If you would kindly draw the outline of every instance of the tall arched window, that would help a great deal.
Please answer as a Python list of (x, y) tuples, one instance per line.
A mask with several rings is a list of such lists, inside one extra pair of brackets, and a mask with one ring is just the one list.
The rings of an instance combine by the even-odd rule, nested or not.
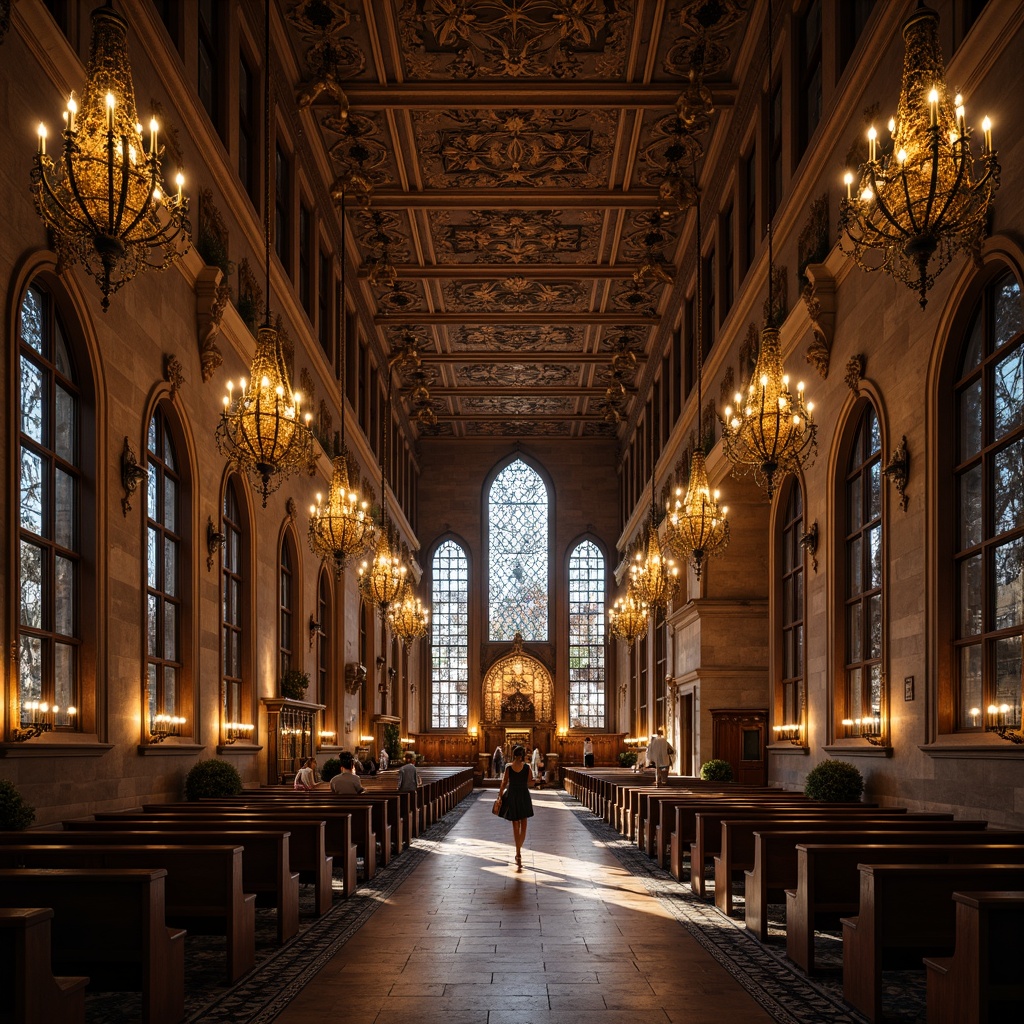
[(316, 691), (314, 699), (321, 703), (327, 703), (332, 659), (333, 621), (331, 587), (327, 572), (322, 569), (318, 580), (317, 603), (317, 621), (321, 627), (317, 635), (316, 656)]
[(882, 636), (883, 632), (883, 570), (881, 472), (881, 434), (876, 411), (870, 403), (865, 403), (857, 425), (847, 464), (845, 490), (845, 628), (846, 645), (845, 668), (845, 717), (853, 719), (881, 719), (883, 698)]
[(570, 554), (568, 575), (569, 597), (569, 722), (572, 728), (601, 729), (606, 727), (605, 618), (606, 577), (604, 555), (593, 541), (584, 540)]
[(295, 600), (296, 594), (296, 556), (294, 540), (290, 531), (286, 531), (282, 539), (280, 556), (279, 577), (279, 674), (282, 678), (293, 666), (295, 640), (294, 635), (296, 616)]
[(779, 576), (780, 581), (778, 626), (780, 630), (781, 666), (781, 708), (777, 707), (780, 725), (796, 725), (802, 723), (804, 700), (804, 559), (801, 541), (804, 532), (803, 523), (802, 491), (799, 483), (792, 482), (781, 525)]
[(245, 614), (247, 602), (247, 581), (245, 577), (245, 550), (243, 526), (236, 478), (230, 477), (225, 488), (222, 515), (222, 531), (225, 538), (222, 548), (221, 572), (222, 578), (222, 624), (221, 628), (223, 717), (225, 723), (249, 722), (251, 716), (246, 712), (243, 697), (243, 657), (245, 638)]
[(954, 542), (957, 602), (954, 633), (955, 729), (984, 728), (988, 705), (1009, 707), (1000, 724), (1019, 725), (1021, 720), (1021, 635), (1024, 618), (1024, 340), (1020, 285), (1011, 274), (1005, 274), (987, 286), (972, 318), (960, 356), (956, 377), (957, 440), (954, 472), (957, 507), (957, 522)]
[(183, 666), (181, 633), (183, 552), (182, 480), (175, 446), (164, 409), (159, 405), (150, 420), (147, 444), (148, 481), (147, 498), (147, 703), (150, 727), (158, 714), (180, 715), (181, 679)]
[(498, 473), (491, 486), (488, 499), (489, 558), (489, 640), (510, 642), (518, 631), (525, 641), (547, 641), (548, 634), (548, 492), (540, 475), (523, 461), (517, 459)]
[(61, 707), (55, 723), (59, 729), (77, 725), (64, 711), (80, 704), (82, 528), (81, 401), (77, 376), (67, 338), (51, 294), (35, 283), (25, 293), (18, 316), (19, 365), (19, 485), (20, 499), (18, 569), (19, 596), (18, 669), (21, 725), (33, 718), (27, 702), (42, 701)]
[(468, 724), (469, 645), (468, 622), (469, 586), (469, 563), (464, 549), (452, 539), (439, 544), (432, 561), (431, 578), (431, 727), (436, 728), (465, 728)]

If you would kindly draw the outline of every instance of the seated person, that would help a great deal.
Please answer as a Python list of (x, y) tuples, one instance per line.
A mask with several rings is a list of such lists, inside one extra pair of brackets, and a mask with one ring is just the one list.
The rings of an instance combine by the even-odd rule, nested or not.
[(341, 770), (330, 782), (331, 792), (340, 795), (354, 795), (366, 792), (355, 773), (355, 759), (350, 752), (343, 751), (339, 758)]

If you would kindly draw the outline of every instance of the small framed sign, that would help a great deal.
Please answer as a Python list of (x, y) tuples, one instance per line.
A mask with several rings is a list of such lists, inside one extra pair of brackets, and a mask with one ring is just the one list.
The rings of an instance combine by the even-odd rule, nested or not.
[(904, 679), (904, 697), (905, 701), (914, 701), (914, 676), (906, 676)]

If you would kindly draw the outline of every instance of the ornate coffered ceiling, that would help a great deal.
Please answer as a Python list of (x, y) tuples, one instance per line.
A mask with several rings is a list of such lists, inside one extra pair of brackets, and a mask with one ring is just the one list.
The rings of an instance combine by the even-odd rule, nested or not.
[(694, 159), (707, 149), (721, 119), (708, 111), (730, 107), (735, 66), (749, 0), (279, 0), (294, 54), (294, 95), (323, 154), (333, 196), (346, 195), (351, 277), (385, 357), (414, 341), (418, 359), (397, 364), (395, 381), (413, 428), (422, 437), (615, 437), (636, 411), (645, 365), (659, 358), (678, 317), (677, 265)]

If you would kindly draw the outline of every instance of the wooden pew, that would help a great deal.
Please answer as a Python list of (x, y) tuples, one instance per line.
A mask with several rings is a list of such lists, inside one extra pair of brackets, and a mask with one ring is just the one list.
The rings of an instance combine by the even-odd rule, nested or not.
[[(714, 856), (715, 906), (727, 915), (733, 910), (732, 882), (744, 880), (746, 872), (754, 868), (756, 833), (771, 830), (770, 822), (741, 818), (723, 818), (718, 854)], [(869, 815), (877, 821), (884, 821), (891, 817), (898, 817), (900, 824), (926, 822), (936, 824), (940, 823), (949, 824), (953, 819), (951, 813), (905, 813), (895, 816), (887, 814), (883, 810), (876, 815)], [(836, 817), (819, 813), (820, 804), (810, 804), (806, 809), (804, 820), (808, 822), (834, 822)], [(850, 824), (853, 830), (870, 827), (861, 823), (858, 814), (857, 821)], [(842, 824), (846, 816), (840, 815), (838, 824)], [(800, 827), (787, 825), (785, 831)], [(974, 828), (984, 828), (982, 823)]]
[[(859, 865), (872, 862), (923, 863), (976, 862), (981, 861), (1017, 863), (1024, 854), (1024, 841), (1020, 834), (993, 832), (953, 832), (944, 844), (938, 832), (926, 834), (926, 838), (911, 837), (906, 843), (897, 842), (895, 832), (884, 836), (871, 836), (868, 844), (863, 835), (843, 843), (830, 836), (825, 843), (800, 843), (797, 847), (797, 887), (786, 891), (787, 925), (787, 956), (809, 973), (814, 970), (814, 927), (837, 923), (841, 915), (855, 915), (859, 909), (860, 889)], [(998, 855), (990, 854), (989, 850), (998, 850)]]
[[(84, 821), (72, 823), (76, 827), (55, 831), (37, 829), (16, 833), (0, 833), (0, 846), (27, 843), (140, 846), (145, 845), (197, 845), (226, 844), (243, 848), (243, 889), (256, 895), (256, 906), (273, 906), (277, 916), (278, 941), (282, 943), (297, 935), (299, 920), (298, 909), (299, 873), (290, 868), (290, 833), (285, 831), (252, 832), (234, 831), (218, 828), (214, 835), (209, 831), (177, 832), (159, 831), (106, 829), (107, 822)], [(81, 831), (77, 825), (93, 826)]]
[(883, 968), (920, 966), (924, 957), (951, 956), (955, 947), (955, 909), (953, 892), (968, 890), (1010, 890), (1024, 887), (1024, 865), (993, 862), (989, 864), (862, 864), (860, 868), (860, 900), (858, 916), (843, 919), (843, 997), (872, 1022), (882, 1020), (881, 976)]
[[(54, 977), (51, 968), (51, 922), (54, 910), (48, 908), (0, 908), (0, 990), (9, 993), (5, 998), (7, 1009), (0, 1017), (14, 1024), (84, 1024), (85, 1015), (84, 992), (89, 979), (85, 977)], [(9, 1002), (13, 996), (13, 1009)]]
[(754, 865), (745, 874), (745, 925), (762, 943), (768, 939), (768, 904), (786, 902), (785, 890), (796, 888), (798, 880), (798, 844), (846, 844), (858, 841), (873, 844), (904, 844), (941, 842), (992, 842), (992, 833), (986, 831), (987, 822), (980, 820), (922, 821), (908, 816), (888, 822), (875, 821), (867, 832), (863, 822), (852, 825), (845, 821), (818, 821), (812, 831), (792, 829), (777, 822), (744, 821), (736, 827), (745, 829), (749, 825), (754, 833)]
[(155, 845), (139, 846), (23, 843), (0, 846), (0, 868), (136, 869), (159, 868), (166, 870), (165, 891), (165, 919), (168, 925), (187, 929), (189, 934), (222, 935), (226, 937), (226, 976), (228, 984), (234, 984), (255, 966), (255, 895), (242, 890), (242, 848), (222, 845), (188, 846)]
[(951, 957), (926, 959), (928, 1024), (986, 1024), (1019, 1016), (1024, 1002), (1024, 984), (1019, 955), (1024, 924), (1024, 891), (1004, 892), (955, 893), (955, 951)]
[[(299, 873), (301, 883), (312, 883), (315, 888), (316, 914), (321, 915), (331, 909), (333, 902), (332, 876), (335, 864), (335, 857), (327, 852), (325, 822), (318, 820), (305, 820), (285, 814), (270, 820), (233, 821), (230, 825), (214, 817), (202, 816), (190, 818), (156, 817), (138, 813), (130, 815), (124, 812), (102, 812), (89, 819), (65, 821), (61, 824), (65, 830), (144, 830), (170, 833), (183, 832), (211, 832), (234, 835), (240, 832), (289, 832), (289, 862), (291, 870)], [(345, 896), (351, 896), (356, 886), (356, 851), (350, 832), (346, 855), (337, 859)]]
[(89, 975), (89, 991), (142, 991), (142, 1024), (177, 1024), (184, 1017), (184, 930), (166, 927), (164, 895), (167, 872), (163, 869), (92, 870), (88, 869), (1, 869), (0, 874), (0, 906), (19, 907), (29, 903), (54, 909), (51, 932), (52, 963), (57, 975)]

